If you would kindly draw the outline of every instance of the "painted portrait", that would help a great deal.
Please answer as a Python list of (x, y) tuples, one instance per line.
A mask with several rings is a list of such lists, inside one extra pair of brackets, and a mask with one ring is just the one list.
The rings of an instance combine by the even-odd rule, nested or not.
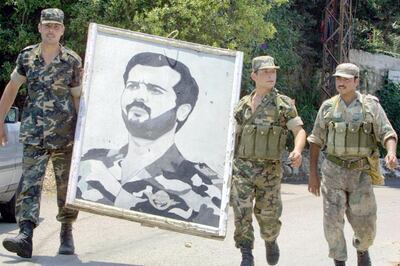
[(71, 207), (96, 213), (135, 221), (168, 229), (196, 235), (221, 238), (225, 236), (234, 138), (233, 108), (239, 97), (242, 57), (241, 52), (222, 49), (124, 30), (91, 23), (86, 54), (82, 97), (77, 126), (67, 203)]

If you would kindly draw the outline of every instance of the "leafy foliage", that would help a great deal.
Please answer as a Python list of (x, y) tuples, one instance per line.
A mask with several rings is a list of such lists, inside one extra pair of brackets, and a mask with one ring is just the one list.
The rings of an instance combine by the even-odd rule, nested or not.
[[(377, 91), (376, 94), (379, 99), (382, 106), (386, 113), (388, 118), (397, 134), (400, 136), (400, 121), (399, 110), (398, 106), (400, 102), (400, 83), (396, 83), (388, 82), (383, 89)], [(397, 147), (397, 154), (400, 155), (400, 144)]]
[[(221, 0), (217, 1), (201, 0), (46, 0), (0, 0), (0, 65), (2, 70), (0, 74), (0, 92), (4, 87), (15, 64), (15, 60), (19, 51), (26, 46), (40, 41), (37, 29), (41, 9), (51, 7), (57, 7), (64, 10), (66, 17), (65, 45), (75, 50), (84, 58), (88, 23), (93, 22), (166, 37), (174, 30), (180, 31), (177, 39), (203, 44), (243, 51), (245, 56), (242, 80), (242, 92), (246, 93), (253, 89), (253, 84), (250, 79), (251, 65), (251, 58), (258, 55), (268, 54), (274, 56), (280, 68), (277, 87), (284, 93), (295, 99), (298, 110), (304, 121), (306, 130), (310, 132), (319, 102), (320, 87), (318, 74), (321, 68), (322, 58), (322, 47), (319, 34), (319, 26), (324, 14), (325, 1), (311, 0)], [(371, 51), (382, 49), (400, 53), (400, 7), (399, 0), (353, 0), (355, 14), (354, 47)]]
[(355, 27), (354, 31), (355, 35), (354, 42), (354, 47), (360, 49), (372, 52), (379, 50), (384, 50), (397, 53), (400, 53), (400, 0), (364, 0), (362, 1), (356, 1), (355, 8)]
[(65, 45), (78, 52), (83, 58), (86, 45), (87, 28), (90, 22), (94, 22), (146, 33), (165, 36), (175, 30), (179, 31), (178, 39), (203, 44), (243, 51), (245, 55), (244, 61), (245, 65), (244, 76), (249, 72), (250, 61), (253, 56), (254, 47), (273, 37), (277, 30), (272, 23), (264, 20), (264, 16), (273, 6), (283, 4), (288, 0), (234, 0), (209, 1), (205, 0), (156, 0), (152, 1), (140, 0), (52, 0), (48, 1), (30, 0), (8, 0), (1, 3), (0, 20), (0, 64), (3, 70), (0, 77), (0, 86), (3, 88), (8, 79), (14, 65), (15, 58), (20, 50), (24, 47), (39, 41), (37, 30), (41, 9), (49, 7), (57, 7), (64, 10), (66, 17), (64, 22), (66, 26), (65, 39)]

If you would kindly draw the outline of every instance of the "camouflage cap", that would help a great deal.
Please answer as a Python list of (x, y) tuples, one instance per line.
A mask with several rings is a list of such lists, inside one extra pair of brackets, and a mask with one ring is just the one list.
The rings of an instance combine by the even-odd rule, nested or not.
[(279, 66), (276, 66), (274, 63), (274, 58), (270, 56), (259, 56), (252, 59), (252, 67), (253, 71), (257, 71), (261, 69), (279, 69)]
[(346, 78), (350, 78), (359, 77), (359, 67), (351, 63), (342, 63), (342, 64), (337, 65), (335, 73), (332, 75), (336, 77), (337, 76)]
[(51, 23), (63, 24), (64, 14), (65, 13), (61, 10), (57, 8), (49, 8), (41, 11), (41, 16), (40, 21), (42, 24)]

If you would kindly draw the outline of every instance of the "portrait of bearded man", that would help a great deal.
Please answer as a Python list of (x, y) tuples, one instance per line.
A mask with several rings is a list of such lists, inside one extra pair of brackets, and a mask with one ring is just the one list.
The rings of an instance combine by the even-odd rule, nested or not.
[(124, 88), (120, 98), (120, 106), (122, 118), (128, 133), (128, 143), (119, 149), (103, 149), (93, 148), (88, 150), (81, 158), (77, 190), (77, 198), (140, 212), (196, 223), (217, 227), (219, 223), (219, 216), (221, 205), (222, 181), (215, 172), (205, 163), (188, 161), (180, 152), (175, 142), (175, 135), (183, 126), (195, 107), (199, 92), (199, 86), (186, 65), (179, 61), (158, 53), (145, 52), (134, 55), (129, 61), (123, 74)]

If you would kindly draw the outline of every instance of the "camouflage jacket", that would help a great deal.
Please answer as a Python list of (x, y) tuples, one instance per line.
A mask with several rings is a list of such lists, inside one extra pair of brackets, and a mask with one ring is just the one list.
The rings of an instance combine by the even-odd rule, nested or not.
[(155, 161), (124, 181), (121, 180), (122, 170), (121, 166), (127, 151), (127, 145), (118, 151), (95, 149), (89, 150), (81, 159), (79, 174), (77, 197), (83, 199), (150, 214), (218, 227), (221, 202), (221, 191), (222, 181), (218, 177), (216, 173), (203, 163), (195, 163), (185, 160), (174, 144), (165, 154)]
[(76, 120), (76, 113), (73, 103), (70, 89), (80, 85), (79, 69), (82, 67), (81, 59), (76, 53), (71, 50), (61, 46), (61, 51), (51, 63), (47, 65), (41, 55), (41, 45), (37, 44), (24, 48), (17, 59), (15, 72), (26, 78), (27, 86), (27, 97), (24, 105), (21, 122), (20, 138), (22, 143), (34, 145), (42, 145), (46, 148), (53, 149), (63, 148), (72, 146), (74, 135)]
[[(299, 117), (293, 100), (287, 96), (280, 94), (277, 89), (273, 89), (270, 93), (265, 96), (260, 104), (257, 108), (257, 110), (262, 109), (262, 112), (258, 112), (257, 116), (254, 119), (254, 124), (268, 124), (280, 126), (287, 129), (291, 130), (296, 127), (304, 125), (300, 117)], [(250, 118), (252, 114), (251, 105), (252, 98), (256, 92), (254, 91), (249, 95), (247, 95), (242, 98), (237, 105), (234, 112), (234, 116), (236, 121), (239, 126), (243, 126), (246, 120)]]
[[(356, 99), (347, 106), (345, 102), (339, 97), (338, 101), (335, 101), (335, 97), (324, 101), (321, 106), (317, 115), (311, 135), (307, 138), (308, 142), (316, 144), (321, 147), (325, 146), (327, 142), (327, 126), (330, 121), (338, 122), (342, 121), (347, 123), (354, 122), (358, 122), (362, 121), (372, 123), (373, 127), (373, 132), (377, 141), (383, 144), (390, 137), (398, 138), (377, 98), (371, 95), (365, 95), (363, 98), (360, 92), (356, 91)], [(364, 101), (365, 108), (364, 112), (362, 101)]]

